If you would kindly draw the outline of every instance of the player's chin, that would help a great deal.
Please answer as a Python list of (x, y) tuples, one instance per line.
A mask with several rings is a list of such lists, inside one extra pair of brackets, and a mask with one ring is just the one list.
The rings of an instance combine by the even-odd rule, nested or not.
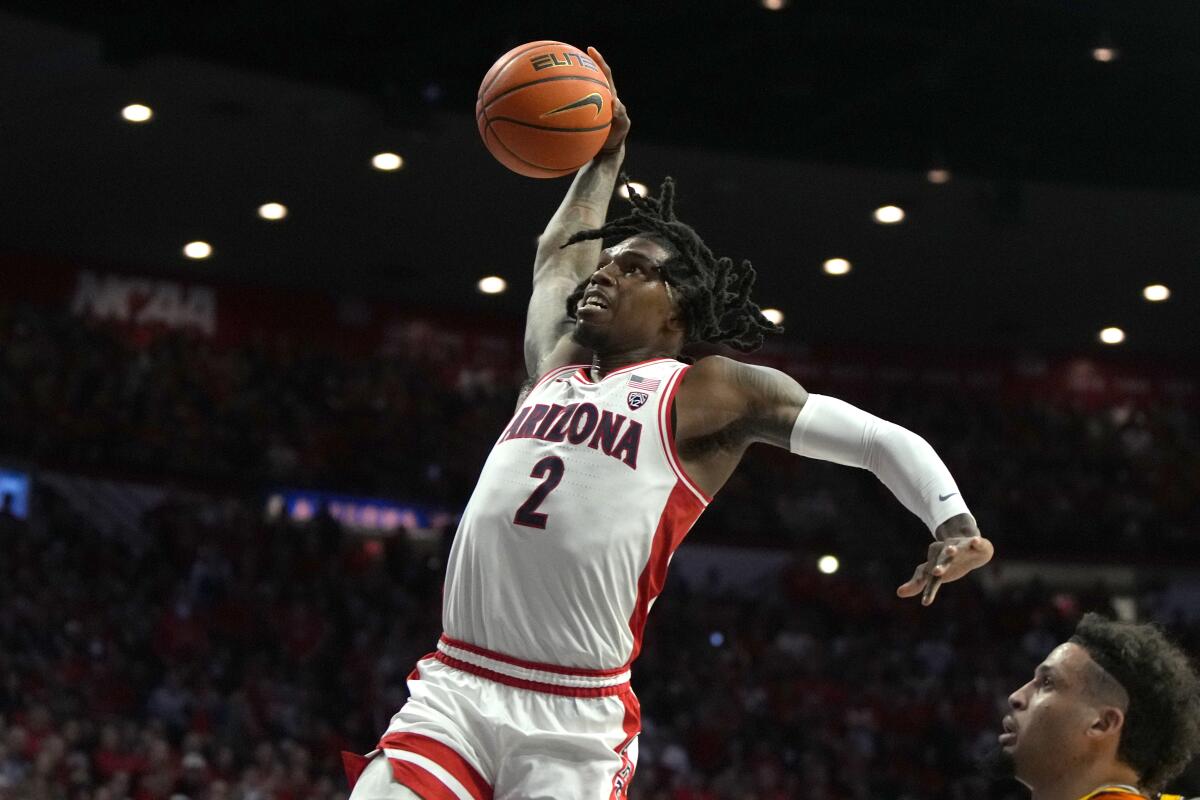
[(575, 325), (571, 332), (572, 340), (577, 344), (590, 349), (594, 349), (607, 341), (607, 331), (604, 325), (577, 317)]

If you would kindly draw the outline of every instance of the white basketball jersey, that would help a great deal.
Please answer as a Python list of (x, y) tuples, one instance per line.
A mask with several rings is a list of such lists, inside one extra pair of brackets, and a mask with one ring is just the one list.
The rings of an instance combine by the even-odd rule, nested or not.
[(618, 369), (593, 382), (588, 367), (570, 366), (549, 372), (535, 385), (493, 448), (461, 520), (450, 556), (444, 593), (443, 626), (450, 638), (533, 662), (601, 670), (627, 665), (637, 656), (648, 610), (662, 589), (671, 556), (710, 499), (684, 474), (675, 451), (670, 412), (672, 399), (687, 366), (672, 359), (657, 359)]

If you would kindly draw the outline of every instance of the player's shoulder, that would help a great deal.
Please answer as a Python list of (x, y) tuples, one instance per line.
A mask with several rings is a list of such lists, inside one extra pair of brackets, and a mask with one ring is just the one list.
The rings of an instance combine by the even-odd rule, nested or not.
[(689, 367), (682, 380), (681, 391), (685, 396), (702, 400), (705, 405), (724, 405), (735, 404), (747, 392), (747, 372), (752, 366), (728, 357), (717, 355), (711, 355), (699, 359)]
[(718, 405), (728, 408), (758, 408), (779, 405), (803, 405), (808, 393), (791, 377), (772, 367), (748, 363), (717, 355), (698, 360), (686, 374), (682, 388), (694, 397), (701, 398), (706, 405)]
[(710, 380), (714, 381), (735, 379), (747, 365), (734, 359), (719, 355), (709, 355), (698, 359), (690, 365), (686, 379), (694, 381), (701, 381)]
[(727, 387), (732, 390), (743, 389), (756, 385), (765, 373), (777, 373), (773, 369), (740, 361), (720, 355), (710, 355), (697, 360), (690, 368), (684, 379), (713, 389)]

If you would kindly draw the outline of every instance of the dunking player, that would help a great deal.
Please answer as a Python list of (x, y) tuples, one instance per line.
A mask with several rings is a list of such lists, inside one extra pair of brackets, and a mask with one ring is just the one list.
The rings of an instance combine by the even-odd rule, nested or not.
[[(394, 717), (371, 760), (348, 756), (347, 772), (359, 778), (351, 798), (543, 798), (599, 800), (624, 797), (636, 763), (639, 708), (628, 681), (650, 607), (662, 588), (672, 553), (753, 442), (764, 442), (803, 455), (872, 470), (936, 535), (925, 560), (897, 594), (932, 602), (940, 583), (957, 579), (990, 559), (993, 547), (979, 532), (948, 470), (923, 438), (832, 398), (814, 395), (778, 371), (711, 356), (690, 367), (675, 358), (688, 342), (715, 342), (748, 352), (775, 328), (749, 298), (755, 274), (749, 263), (715, 258), (693, 230), (673, 216), (673, 183), (666, 181), (657, 200), (633, 196), (633, 214), (603, 225), (622, 159), (629, 116), (615, 99), (615, 124), (605, 148), (576, 178), (539, 242), (526, 330), (526, 361), (530, 377), (511, 422), (495, 444), (466, 509), (449, 559), (443, 605), (444, 636), (409, 678), (411, 698)], [(611, 83), (611, 73), (598, 53), (591, 52)], [(601, 250), (603, 238), (621, 241)]]
[(1033, 800), (1142, 800), (1155, 797), (1200, 750), (1200, 680), (1185, 654), (1151, 625), (1112, 622), (1094, 614), (1084, 615), (1070, 640), (1054, 649), (1036, 669), (1033, 678), (1009, 697), (1011, 712), (1004, 720), (999, 749), (991, 766), (999, 773), (1015, 777), (1031, 789)]

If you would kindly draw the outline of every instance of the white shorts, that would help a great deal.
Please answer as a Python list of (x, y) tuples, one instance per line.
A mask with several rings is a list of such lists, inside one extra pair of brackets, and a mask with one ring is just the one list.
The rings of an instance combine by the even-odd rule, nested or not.
[[(629, 670), (580, 670), (527, 662), (443, 637), (436, 652), (420, 660), (408, 680), (410, 698), (394, 716), (377, 749), (365, 758), (386, 755), (394, 780), (428, 800), (624, 800), (636, 763), (641, 710), (629, 684)], [(347, 767), (352, 783), (368, 762), (359, 758)], [(368, 795), (363, 786), (351, 794), (351, 800)]]

